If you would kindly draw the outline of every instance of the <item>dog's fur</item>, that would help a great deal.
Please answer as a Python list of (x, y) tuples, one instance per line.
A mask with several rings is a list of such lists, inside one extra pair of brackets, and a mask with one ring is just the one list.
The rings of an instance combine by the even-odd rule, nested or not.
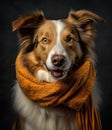
[[(14, 21), (12, 25), (14, 31), (18, 31), (18, 35), (20, 43), (21, 48), (23, 51), (22, 61), (24, 65), (28, 67), (29, 71), (41, 82), (45, 81), (50, 82), (55, 82), (68, 76), (68, 72), (72, 70), (72, 67), (76, 69), (80, 66), (83, 61), (87, 59), (91, 60), (91, 62), (95, 63), (95, 57), (92, 49), (94, 37), (94, 22), (101, 22), (104, 20), (97, 15), (89, 11), (81, 10), (76, 12), (70, 11), (68, 16), (66, 19), (56, 20), (47, 20), (42, 12), (35, 12), (21, 17)], [(50, 108), (46, 108), (39, 106), (28, 99), (21, 90), (17, 82), (15, 86), (15, 92), (14, 90), (15, 99), (14, 101), (15, 107), (18, 112), (24, 119), (25, 130), (75, 130), (76, 128), (75, 122), (74, 111), (70, 109), (66, 108), (59, 108), (55, 110)], [(98, 91), (96, 87), (94, 87), (92, 94), (93, 99), (95, 107), (97, 107), (99, 102), (99, 95)]]

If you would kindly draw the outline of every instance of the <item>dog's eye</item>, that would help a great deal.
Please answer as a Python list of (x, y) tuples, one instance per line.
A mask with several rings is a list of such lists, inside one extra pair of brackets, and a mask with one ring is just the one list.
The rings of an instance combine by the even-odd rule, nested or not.
[(69, 36), (67, 36), (66, 41), (66, 42), (71, 43), (69, 42), (74, 42), (75, 40), (73, 37)]
[(48, 43), (49, 40), (45, 37), (43, 37), (42, 40), (43, 43)]

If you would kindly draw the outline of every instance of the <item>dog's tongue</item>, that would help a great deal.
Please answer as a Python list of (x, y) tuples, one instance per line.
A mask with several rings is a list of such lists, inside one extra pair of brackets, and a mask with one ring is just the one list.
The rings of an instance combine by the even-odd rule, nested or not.
[(51, 73), (54, 77), (58, 78), (63, 76), (63, 70), (52, 70)]

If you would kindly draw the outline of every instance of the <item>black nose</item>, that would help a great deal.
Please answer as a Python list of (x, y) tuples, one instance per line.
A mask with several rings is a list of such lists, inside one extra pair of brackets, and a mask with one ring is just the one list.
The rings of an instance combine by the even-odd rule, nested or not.
[(62, 55), (53, 55), (51, 60), (52, 60), (53, 65), (59, 67), (63, 66), (65, 62), (65, 57)]

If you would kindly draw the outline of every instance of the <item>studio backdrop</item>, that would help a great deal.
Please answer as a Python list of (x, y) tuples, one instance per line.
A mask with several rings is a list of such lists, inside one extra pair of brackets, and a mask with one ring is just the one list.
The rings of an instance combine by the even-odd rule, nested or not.
[(12, 93), (14, 84), (16, 79), (15, 72), (15, 59), (17, 55), (19, 47), (19, 45), (16, 33), (12, 31), (12, 21), (16, 19), (18, 17), (24, 14), (32, 12), (38, 10), (42, 10), (47, 18), (50, 19), (58, 19), (67, 17), (68, 12), (72, 9), (74, 10), (78, 10), (83, 9), (89, 10), (101, 16), (105, 19), (105, 23), (100, 24), (96, 24), (96, 29), (95, 46), (95, 50), (97, 57), (96, 67), (97, 69), (97, 80), (98, 80), (101, 91), (102, 98), (102, 102), (100, 108), (101, 117), (103, 128), (103, 130), (112, 130), (112, 45), (111, 41), (112, 35), (112, 7), (111, 0), (58, 0), (1, 0), (0, 3), (0, 130), (11, 130), (12, 123), (13, 123), (17, 116), (13, 108), (13, 97)]

